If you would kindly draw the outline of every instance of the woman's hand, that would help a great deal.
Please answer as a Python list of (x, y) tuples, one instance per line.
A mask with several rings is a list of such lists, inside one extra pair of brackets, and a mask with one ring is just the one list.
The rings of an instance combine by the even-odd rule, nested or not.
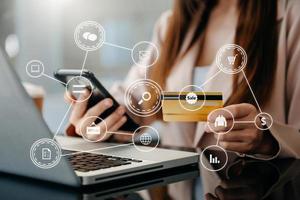
[[(83, 131), (94, 122), (95, 118), (101, 114), (113, 105), (113, 101), (110, 99), (104, 99), (98, 103), (94, 106), (87, 110), (87, 106), (88, 100), (81, 102), (74, 102), (73, 109), (69, 120), (72, 125), (74, 125), (77, 134), (79, 135), (83, 134), (88, 135), (81, 131)], [(126, 109), (121, 105), (119, 108), (104, 120), (106, 124), (107, 130), (109, 132), (113, 132), (118, 130), (127, 120), (126, 116), (124, 116)], [(98, 138), (102, 138), (101, 141), (108, 139), (111, 135), (109, 133), (105, 133), (106, 128), (104, 122), (101, 122), (96, 125), (100, 127), (100, 134)], [(88, 98), (90, 92), (86, 90), (86, 92), (79, 97), (79, 100)], [(97, 138), (89, 138), (93, 141), (98, 141)], [(102, 135), (105, 134), (105, 137)], [(67, 99), (69, 98), (64, 98)]]
[[(252, 154), (256, 154), (275, 155), (278, 150), (278, 144), (269, 131), (264, 131), (257, 129), (254, 123), (254, 119), (259, 112), (257, 110), (255, 106), (245, 103), (228, 106), (224, 108), (233, 114), (234, 119), (236, 122), (233, 127), (231, 131), (225, 134), (222, 134), (230, 129), (233, 121), (232, 116), (228, 115), (222, 115), (226, 118), (228, 125), (224, 128), (215, 128), (214, 123), (217, 116), (222, 114), (222, 110), (215, 112), (209, 116), (208, 122), (210, 126), (206, 125), (205, 131), (209, 133), (213, 133), (212, 128), (216, 132), (221, 134), (214, 134), (217, 140), (219, 136), (219, 145), (227, 150), (235, 151), (241, 153)], [(243, 121), (247, 123), (238, 123)], [(253, 121), (253, 123), (250, 122)]]

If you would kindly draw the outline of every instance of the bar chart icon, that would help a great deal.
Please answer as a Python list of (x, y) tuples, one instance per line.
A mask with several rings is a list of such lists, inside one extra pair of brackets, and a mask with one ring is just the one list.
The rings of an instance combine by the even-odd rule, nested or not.
[(214, 158), (212, 154), (209, 154), (209, 163), (212, 164), (219, 164), (220, 162), (220, 161), (216, 155)]

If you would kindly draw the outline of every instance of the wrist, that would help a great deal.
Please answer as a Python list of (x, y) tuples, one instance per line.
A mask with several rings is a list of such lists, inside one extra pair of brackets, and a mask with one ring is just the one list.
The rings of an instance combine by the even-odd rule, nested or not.
[(277, 141), (272, 135), (269, 130), (265, 130), (264, 132), (263, 130), (261, 134), (263, 134), (261, 143), (258, 149), (257, 153), (265, 155), (276, 155), (276, 154), (279, 150), (279, 145)]

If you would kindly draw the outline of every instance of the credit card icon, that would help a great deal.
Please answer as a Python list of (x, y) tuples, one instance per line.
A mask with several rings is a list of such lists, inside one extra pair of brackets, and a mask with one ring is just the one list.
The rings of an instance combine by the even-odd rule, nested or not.
[(162, 99), (162, 105), (163, 121), (183, 121), (187, 122), (202, 121), (207, 121), (207, 117), (209, 113), (218, 108), (222, 108), (224, 104), (223, 101), (223, 96), (221, 92), (201, 92), (192, 91), (188, 92), (164, 92)]

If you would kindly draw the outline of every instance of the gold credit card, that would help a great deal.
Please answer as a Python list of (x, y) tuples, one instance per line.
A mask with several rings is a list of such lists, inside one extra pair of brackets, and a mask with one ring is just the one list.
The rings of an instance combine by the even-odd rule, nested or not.
[(184, 121), (188, 122), (201, 121), (207, 121), (207, 117), (211, 111), (223, 107), (223, 96), (221, 92), (203, 92), (192, 91), (188, 92), (164, 92), (162, 99), (162, 103), (163, 121)]

